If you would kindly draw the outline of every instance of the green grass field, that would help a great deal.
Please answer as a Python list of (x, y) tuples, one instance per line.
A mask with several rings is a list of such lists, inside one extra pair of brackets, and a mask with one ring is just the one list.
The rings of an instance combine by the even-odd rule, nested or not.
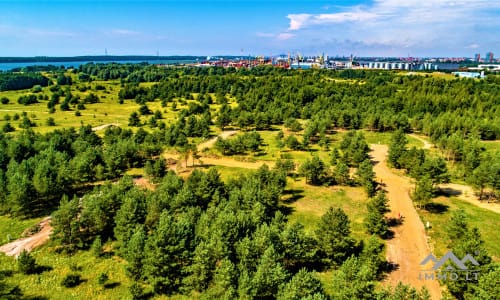
[(308, 232), (313, 233), (320, 218), (328, 209), (329, 207), (340, 208), (349, 216), (351, 223), (351, 229), (355, 237), (358, 239), (369, 237), (365, 232), (363, 221), (367, 211), (366, 208), (367, 198), (366, 194), (361, 188), (355, 187), (346, 187), (342, 186), (328, 187), (306, 185), (303, 177), (296, 180), (289, 178), (287, 186), (288, 190), (283, 198), (283, 204), (291, 209), (291, 213), (289, 217), (289, 222), (299, 222), (303, 224)]
[[(35, 250), (33, 254), (39, 264), (53, 268), (38, 275), (23, 275), (17, 272), (14, 259), (0, 253), (0, 271), (11, 270), (15, 272), (5, 280), (9, 283), (18, 284), (27, 297), (44, 297), (51, 299), (129, 299), (128, 287), (131, 283), (124, 270), (125, 262), (117, 256), (111, 255), (97, 259), (89, 252), (80, 251), (73, 255), (55, 254), (48, 245)], [(93, 127), (108, 124), (117, 124), (128, 129), (128, 119), (131, 113), (138, 110), (140, 106), (132, 100), (127, 100), (122, 104), (118, 104), (119, 81), (97, 81), (87, 85), (92, 86), (89, 91), (81, 92), (76, 89), (79, 83), (71, 87), (71, 92), (83, 99), (90, 91), (99, 97), (100, 103), (85, 104), (86, 109), (80, 111), (82, 116), (76, 117), (74, 108), (70, 111), (61, 111), (57, 104), (55, 113), (49, 114), (46, 100), (27, 106), (18, 104), (17, 99), (22, 95), (29, 94), (30, 90), (18, 91), (0, 92), (0, 98), (6, 96), (11, 102), (7, 104), (0, 104), (0, 127), (8, 122), (17, 129), (13, 134), (20, 132), (20, 120), (12, 120), (14, 115), (26, 112), (28, 117), (38, 125), (32, 128), (37, 132), (43, 133), (58, 129), (89, 124)], [(313, 234), (320, 217), (330, 207), (341, 207), (350, 218), (352, 234), (358, 241), (367, 238), (363, 222), (367, 212), (366, 205), (367, 197), (362, 188), (338, 186), (328, 187), (306, 185), (304, 178), (293, 179), (289, 178), (281, 203), (285, 211), (289, 211), (289, 222), (301, 222), (307, 232)], [(500, 246), (496, 230), (499, 224), (499, 215), (455, 198), (439, 197), (434, 201), (448, 208), (441, 214), (419, 210), (423, 223), (429, 221), (433, 226), (428, 231), (435, 254), (439, 256), (446, 252), (448, 243), (445, 228), (454, 210), (462, 209), (466, 212), (470, 224), (479, 228), (489, 254), (500, 261)], [(313, 155), (317, 155), (328, 164), (330, 160), (330, 150), (326, 150), (317, 145), (312, 145), (310, 151), (295, 151), (279, 148), (276, 141), (276, 136), (281, 128), (285, 133), (285, 137), (291, 134), (281, 126), (274, 126), (272, 131), (259, 131), (264, 143), (259, 155), (248, 154), (241, 157), (255, 160), (274, 161), (283, 154), (290, 155), (295, 162), (300, 163)], [(8, 236), (12, 239), (18, 238), (25, 229), (32, 227), (42, 219), (19, 219), (0, 215), (0, 245), (8, 242)], [(158, 101), (146, 103), (152, 111), (161, 110), (166, 124), (174, 123), (178, 110), (186, 107), (178, 103), (177, 111), (173, 111), (170, 103), (164, 109)], [(59, 282), (73, 269), (79, 269), (78, 273), (82, 275), (84, 282), (72, 289), (62, 287)], [(392, 134), (367, 131), (363, 131), (368, 144), (389, 144)], [(218, 170), (223, 180), (227, 181), (247, 172), (247, 169), (236, 167), (212, 166)], [(333, 270), (318, 274), (329, 293), (332, 285)], [(329, 136), (330, 142), (329, 149), (339, 144), (345, 134), (344, 130)], [(106, 289), (97, 283), (97, 277), (102, 273), (106, 273), (110, 276), (109, 285)], [(423, 147), (423, 142), (411, 136), (407, 136), (410, 146)], [(500, 149), (500, 142), (482, 142), (488, 150)], [(130, 169), (127, 174), (137, 176), (144, 175), (143, 169)], [(49, 116), (55, 120), (56, 126), (46, 126)], [(221, 133), (217, 127), (211, 126), (213, 136)], [(215, 104), (210, 107), (213, 114), (219, 109), (220, 105)], [(188, 297), (176, 296), (171, 299), (192, 299), (196, 296)], [(49, 88), (44, 88), (41, 94), (50, 96)], [(97, 84), (105, 86), (106, 90), (95, 90)], [(141, 121), (145, 123), (150, 116), (142, 116)], [(294, 134), (302, 141), (302, 132)], [(196, 143), (202, 142), (201, 138), (191, 139)], [(170, 299), (165, 296), (154, 299)], [(141, 84), (147, 87), (153, 83)], [(208, 151), (215, 154), (215, 148)], [(233, 100), (231, 106), (237, 105)], [(7, 121), (7, 115), (12, 119)]]
[(10, 216), (4, 215), (0, 215), (0, 245), (4, 244), (10, 241), (14, 240), (20, 237), (25, 229), (34, 227), (36, 224), (40, 222), (42, 218), (22, 219)]
[[(36, 259), (38, 265), (52, 268), (40, 274), (24, 275), (15, 271), (17, 270), (15, 260), (11, 257), (0, 255), (0, 261), (3, 270), (10, 270), (14, 271), (11, 277), (7, 277), (6, 282), (19, 285), (25, 297), (46, 297), (46, 299), (125, 299), (129, 298), (128, 287), (132, 282), (126, 275), (123, 268), (125, 263), (122, 259), (116, 256), (112, 256), (107, 258), (96, 258), (89, 252), (84, 252), (80, 251), (74, 255), (59, 254), (52, 252), (49, 247), (43, 247), (32, 252), (32, 254)], [(67, 288), (62, 286), (61, 282), (65, 276), (70, 273), (75, 273), (80, 274), (83, 282), (74, 288)], [(101, 273), (105, 273), (109, 276), (108, 285), (107, 287), (97, 284), (97, 278)]]
[[(32, 130), (43, 133), (57, 129), (72, 127), (78, 127), (82, 124), (94, 127), (107, 124), (118, 124), (122, 127), (127, 127), (130, 114), (139, 109), (140, 105), (131, 100), (125, 100), (124, 104), (119, 104), (118, 99), (118, 93), (121, 87), (117, 81), (104, 82), (102, 81), (97, 81), (90, 84), (93, 89), (82, 92), (77, 90), (77, 85), (71, 86), (71, 93), (83, 99), (89, 94), (93, 93), (99, 97), (99, 103), (85, 104), (85, 110), (80, 110), (81, 116), (75, 116), (77, 109), (72, 106), (70, 111), (61, 111), (60, 105), (56, 105), (56, 111), (50, 114), (47, 106), (48, 100), (39, 100), (39, 103), (27, 105), (18, 104), (17, 100), (20, 96), (30, 94), (30, 90), (12, 91), (0, 92), (0, 97), (6, 97), (10, 100), (8, 104), (0, 104), (0, 127), (9, 122), (17, 131), (22, 130), (18, 127), (22, 119), (16, 120), (13, 119), (15, 114), (21, 115), (25, 111), (28, 117), (37, 124)], [(146, 103), (152, 112), (159, 110), (163, 115), (163, 120), (166, 124), (173, 122), (176, 118), (177, 112), (172, 110), (170, 102), (166, 108), (161, 107), (161, 103), (158, 101)], [(49, 117), (55, 119), (55, 126), (47, 126), (46, 122)], [(50, 97), (51, 93), (47, 87), (42, 92), (35, 95), (46, 95)], [(107, 90), (96, 90), (94, 86), (98, 84), (105, 86)], [(144, 124), (149, 118), (149, 116), (141, 116), (141, 120)], [(183, 105), (178, 105), (177, 109), (183, 108)], [(149, 128), (146, 124), (144, 127)], [(63, 100), (61, 97), (61, 104)]]
[(435, 252), (434, 253), (439, 256), (443, 255), (448, 249), (449, 241), (446, 232), (446, 227), (452, 215), (452, 212), (461, 209), (465, 211), (470, 228), (474, 227), (478, 228), (484, 241), (484, 245), (490, 256), (494, 257), (495, 261), (500, 261), (500, 245), (498, 242), (498, 227), (500, 224), (500, 218), (498, 214), (489, 210), (483, 209), (465, 201), (455, 197), (446, 197), (442, 196), (434, 199), (434, 203), (441, 205), (445, 211), (438, 213), (433, 213), (423, 210), (418, 210), (424, 225), (428, 220), (432, 227), (426, 231), (431, 238), (430, 243)]

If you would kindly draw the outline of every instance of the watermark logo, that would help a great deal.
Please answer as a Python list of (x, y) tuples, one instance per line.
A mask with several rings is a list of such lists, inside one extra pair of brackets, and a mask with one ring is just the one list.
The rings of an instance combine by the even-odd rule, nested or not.
[[(426, 258), (424, 258), (420, 264), (422, 266), (426, 265), (430, 262), (434, 263), (431, 269), (421, 271), (419, 275), (419, 280), (432, 280), (436, 279), (441, 280), (478, 280), (479, 270), (471, 269), (467, 267), (466, 262), (473, 266), (479, 266), (479, 264), (475, 258), (471, 254), (467, 254), (460, 260), (452, 251), (448, 251), (441, 259), (437, 259), (433, 254), (429, 254)], [(442, 267), (446, 265), (446, 267)]]

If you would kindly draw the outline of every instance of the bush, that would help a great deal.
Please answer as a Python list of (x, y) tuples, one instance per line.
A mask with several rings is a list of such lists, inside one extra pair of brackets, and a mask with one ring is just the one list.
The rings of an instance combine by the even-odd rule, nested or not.
[(34, 87), (33, 85), (32, 92), (37, 93), (43, 92), (42, 91), (42, 86), (40, 85), (35, 85)]
[(25, 95), (21, 96), (18, 98), (18, 102), (19, 104), (28, 105), (36, 103), (38, 103), (37, 97), (33, 94), (29, 94), (31, 95)]
[(50, 117), (46, 120), (46, 125), (49, 126), (56, 126), (56, 124), (54, 118)]
[(6, 97), (2, 97), (0, 101), (1, 101), (2, 104), (8, 104), (9, 103), (9, 99)]
[(98, 276), (97, 281), (99, 285), (105, 285), (108, 280), (109, 280), (109, 275), (108, 277), (107, 273), (104, 272), (102, 273)]
[(72, 273), (74, 274), (69, 274), (65, 276), (61, 283), (62, 286), (69, 288), (75, 287), (79, 285), (82, 282), (81, 277), (79, 274), (76, 274)]
[(132, 299), (136, 300), (145, 298), (144, 297), (144, 292), (142, 287), (136, 282), (134, 282), (129, 288), (130, 294), (131, 292)]
[(15, 131), (15, 128), (8, 122), (4, 124), (2, 128), (2, 132), (6, 133)]
[(31, 274), (35, 273), (36, 269), (36, 260), (25, 250), (23, 250), (17, 259), (17, 263), (19, 271), (24, 274)]
[(79, 117), (80, 115), (81, 117), (81, 112), (77, 110), (76, 112), (75, 110), (75, 116)]

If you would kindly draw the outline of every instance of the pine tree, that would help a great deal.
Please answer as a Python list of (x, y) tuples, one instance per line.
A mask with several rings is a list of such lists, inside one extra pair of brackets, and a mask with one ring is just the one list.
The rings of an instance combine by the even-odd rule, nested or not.
[(428, 176), (424, 176), (417, 180), (414, 191), (412, 194), (413, 201), (417, 203), (419, 207), (426, 207), (431, 201), (433, 197), (433, 193), (434, 189), (433, 186), (432, 181)]
[(298, 273), (293, 276), (290, 281), (289, 281), (281, 287), (279, 293), (277, 297), (278, 300), (300, 300), (311, 296), (315, 298), (323, 297), (326, 299), (326, 294), (324, 290), (321, 282), (315, 273), (310, 272), (305, 269), (301, 269)]
[(397, 129), (393, 134), (391, 138), (391, 142), (389, 147), (388, 156), (388, 162), (394, 167), (399, 169), (401, 167), (400, 160), (406, 150), (406, 146), (408, 142), (403, 130), (401, 129)]
[(315, 233), (319, 248), (325, 255), (328, 261), (338, 264), (353, 253), (354, 249), (354, 241), (350, 234), (350, 220), (343, 210), (339, 208), (334, 209), (331, 206), (321, 218)]
[(371, 197), (374, 195), (376, 186), (375, 185), (375, 180), (374, 182), (375, 175), (372, 164), (371, 164), (370, 160), (366, 159), (359, 166), (359, 167), (356, 172), (357, 182), (363, 186), (369, 197)]
[(23, 250), (17, 258), (17, 265), (20, 272), (24, 274), (31, 274), (35, 273), (37, 266), (35, 258), (30, 255), (28, 251), (24, 250)]
[(129, 276), (134, 280), (138, 280), (142, 278), (143, 272), (143, 267), (144, 251), (146, 240), (146, 236), (143, 226), (137, 226), (132, 236), (126, 246), (126, 250), (124, 252), (124, 257), (127, 261), (128, 264), (125, 268)]
[(269, 298), (274, 296), (277, 294), (279, 286), (285, 282), (288, 277), (288, 273), (287, 272), (279, 261), (279, 257), (272, 244), (264, 253), (260, 260), (259, 264), (255, 273), (252, 279), (252, 293), (254, 297), (261, 298)]
[(380, 192), (367, 203), (367, 208), (368, 212), (365, 220), (365, 224), (367, 228), (368, 233), (372, 234), (376, 234), (383, 237), (388, 233), (388, 225), (384, 217), (384, 214), (389, 211), (387, 203), (389, 202), (384, 192)]

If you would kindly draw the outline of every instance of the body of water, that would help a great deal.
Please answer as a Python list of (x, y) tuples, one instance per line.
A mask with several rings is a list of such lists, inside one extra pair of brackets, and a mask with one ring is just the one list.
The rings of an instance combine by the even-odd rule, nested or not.
[(57, 62), (35, 62), (13, 63), (0, 63), (0, 71), (9, 71), (13, 69), (22, 68), (30, 66), (47, 66), (51, 65), (59, 67), (59, 66), (63, 66), (66, 68), (71, 68), (69, 67), (77, 68), (81, 65), (89, 63), (119, 63), (123, 64), (128, 63), (137, 64), (145, 62), (152, 65), (161, 64), (173, 65), (178, 64), (182, 64), (195, 63), (195, 60), (147, 60), (143, 61), (139, 60), (128, 60), (120, 61), (79, 61)]

